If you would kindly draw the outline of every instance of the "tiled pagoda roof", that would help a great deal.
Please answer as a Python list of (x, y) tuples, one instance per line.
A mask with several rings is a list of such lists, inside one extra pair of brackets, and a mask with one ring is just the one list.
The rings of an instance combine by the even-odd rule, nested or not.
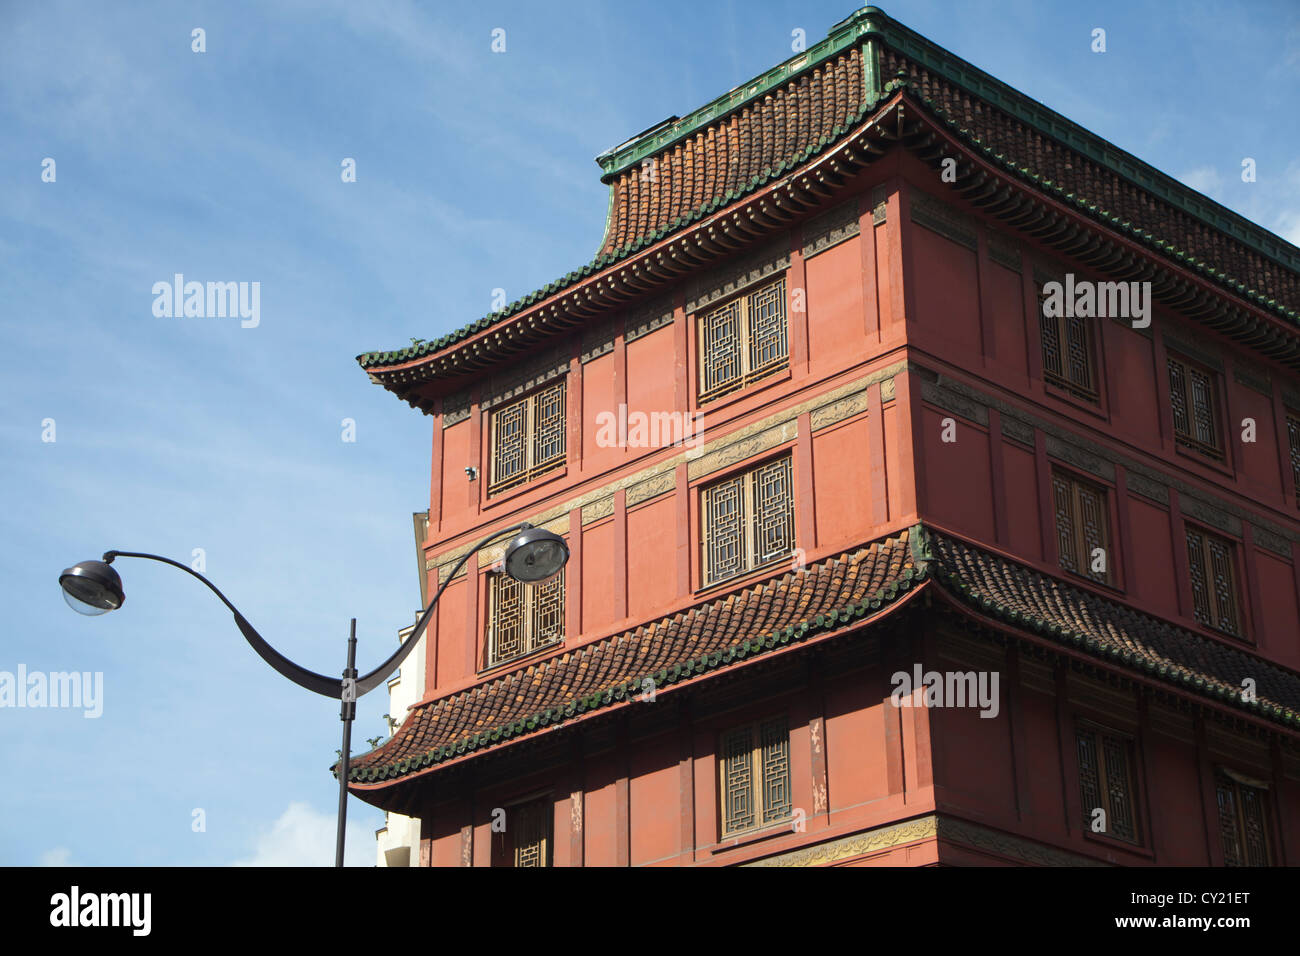
[(961, 140), (1033, 185), (1293, 325), (1300, 325), (1300, 249), (1128, 154), (897, 23), (876, 8), (867, 7), (835, 26), (824, 41), (681, 119), (665, 123), (598, 158), (611, 189), (610, 214), (600, 252), (593, 261), (495, 313), (437, 339), (399, 350), (361, 354), (358, 363), (373, 373), (449, 349), (524, 312), (812, 162), (865, 123), (888, 95), (900, 89), (949, 125)]
[[(1272, 664), (1245, 650), (1176, 626), (963, 541), (919, 526), (641, 627), (604, 638), (414, 707), (391, 740), (352, 761), (349, 780), (362, 799), (379, 789), (473, 753), (490, 750), (598, 710), (619, 707), (635, 700), (647, 678), (659, 689), (703, 677), (790, 646), (855, 630), (890, 613), (923, 587), (933, 587), (959, 613), (1037, 637), (1043, 646), (1056, 645), (1139, 675), (1181, 694), (1213, 700), (1292, 730), (1300, 730), (1300, 674)], [(1242, 680), (1255, 680), (1257, 700), (1242, 700)]]

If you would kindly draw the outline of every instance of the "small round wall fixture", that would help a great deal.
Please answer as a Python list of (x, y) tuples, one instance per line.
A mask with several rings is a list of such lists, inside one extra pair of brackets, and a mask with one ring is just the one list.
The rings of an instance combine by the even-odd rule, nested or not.
[(569, 559), (569, 550), (563, 538), (556, 534), (541, 528), (530, 527), (523, 530), (506, 544), (503, 563), (506, 573), (516, 580), (524, 583), (533, 584), (544, 582), (559, 573)]
[(63, 571), (59, 579), (65, 601), (74, 610), (86, 616), (100, 615), (121, 607), (124, 601), (124, 593), (120, 576), (107, 562), (96, 560), (81, 562)]

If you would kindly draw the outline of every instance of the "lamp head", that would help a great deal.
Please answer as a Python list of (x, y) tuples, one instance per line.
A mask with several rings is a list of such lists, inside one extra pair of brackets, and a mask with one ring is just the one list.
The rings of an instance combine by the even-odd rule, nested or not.
[(569, 547), (559, 535), (541, 528), (530, 527), (523, 530), (506, 545), (503, 562), (506, 573), (522, 583), (534, 584), (544, 582), (559, 573), (569, 558)]
[(89, 616), (96, 616), (118, 608), (124, 603), (124, 593), (120, 576), (107, 562), (96, 560), (81, 562), (63, 571), (59, 579), (65, 601), (77, 612)]

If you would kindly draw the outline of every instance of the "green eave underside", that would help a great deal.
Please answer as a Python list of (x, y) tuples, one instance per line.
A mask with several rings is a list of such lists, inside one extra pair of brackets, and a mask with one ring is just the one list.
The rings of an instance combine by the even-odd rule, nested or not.
[[(827, 38), (806, 51), (695, 111), (670, 126), (653, 130), (640, 138), (597, 157), (605, 182), (738, 108), (841, 53), (860, 38), (875, 39), (1003, 111), (1065, 145), (1176, 208), (1187, 213), (1293, 271), (1300, 271), (1300, 250), (1265, 229), (1195, 191), (900, 24), (875, 7), (866, 7), (833, 28)], [(868, 105), (880, 94), (880, 81), (865, 84)], [(875, 63), (865, 65), (870, 75)]]

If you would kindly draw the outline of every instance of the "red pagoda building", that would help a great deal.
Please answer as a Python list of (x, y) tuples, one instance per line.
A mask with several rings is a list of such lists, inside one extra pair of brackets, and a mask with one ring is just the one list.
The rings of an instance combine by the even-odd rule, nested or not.
[(869, 7), (836, 25), (822, 42), (685, 117), (668, 120), (597, 159), (612, 195), (604, 240), (596, 260), (502, 310), (428, 344), (358, 358), (370, 378), (434, 420), (425, 563), (428, 594), (485, 534), (525, 520), (564, 536), (572, 555), (560, 576), (524, 587), (500, 571), (500, 546), (479, 550), (448, 585), (426, 634), (424, 692), (388, 742), (352, 762), (350, 792), (371, 804), (421, 819), (420, 863), (437, 866), (929, 864), (1297, 865), (1300, 850), (1300, 250), (1141, 162)]

